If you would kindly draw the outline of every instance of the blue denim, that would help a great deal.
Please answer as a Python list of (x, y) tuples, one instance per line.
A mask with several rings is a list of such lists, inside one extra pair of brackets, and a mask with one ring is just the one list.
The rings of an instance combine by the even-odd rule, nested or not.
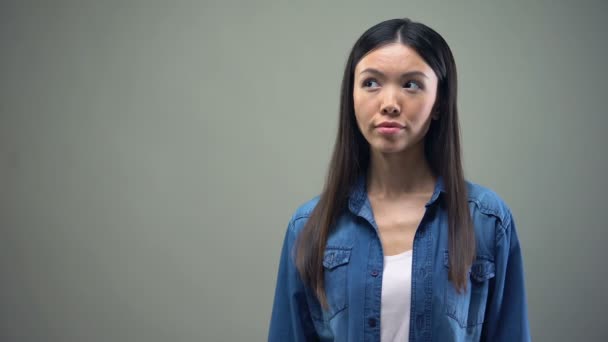
[[(498, 195), (485, 187), (467, 181), (469, 206), (476, 234), (477, 256), (470, 270), (466, 290), (459, 293), (448, 279), (448, 245), (447, 212), (442, 202), (445, 191), (443, 179), (439, 178), (414, 239), (413, 250), (409, 341), (476, 341), (509, 342), (530, 341), (522, 255), (511, 211)], [(298, 234), (318, 201), (318, 196), (299, 207), (292, 216), (286, 231), (278, 272), (268, 340), (280, 342), (305, 341), (380, 341), (380, 321), (383, 255), (382, 246), (366, 190), (365, 177), (360, 177), (349, 196), (348, 209), (341, 213), (334, 230), (330, 233), (324, 254), (325, 289), (330, 307), (326, 310), (322, 309), (311, 288), (303, 284), (295, 266), (292, 247)]]

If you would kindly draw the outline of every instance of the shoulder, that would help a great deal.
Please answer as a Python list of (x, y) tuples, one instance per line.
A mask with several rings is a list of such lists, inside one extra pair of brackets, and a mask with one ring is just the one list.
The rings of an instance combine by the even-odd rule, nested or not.
[(293, 213), (289, 223), (289, 226), (293, 234), (297, 235), (302, 228), (316, 206), (320, 199), (320, 195), (318, 195), (298, 205)]
[(320, 197), (320, 195), (318, 195), (314, 197), (299, 205), (296, 209), (292, 216), (292, 220), (296, 220), (304, 218), (308, 218), (316, 206), (319, 201)]
[(465, 182), (467, 186), (468, 197), (468, 201), (474, 215), (481, 215), (494, 218), (500, 226), (505, 227), (510, 225), (512, 218), (511, 210), (505, 202), (496, 192), (489, 188), (473, 182), (467, 179)]

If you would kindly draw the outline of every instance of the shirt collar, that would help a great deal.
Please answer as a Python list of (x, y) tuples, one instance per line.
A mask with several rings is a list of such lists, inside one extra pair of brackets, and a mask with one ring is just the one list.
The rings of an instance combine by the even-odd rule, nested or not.
[[(357, 215), (365, 217), (372, 216), (365, 213), (371, 212), (371, 204), (369, 203), (369, 199), (367, 195), (366, 184), (366, 174), (364, 173), (359, 175), (351, 189), (349, 197), (348, 206), (351, 212)], [(435, 203), (438, 199), (441, 193), (445, 193), (446, 191), (444, 181), (442, 176), (438, 176), (433, 194), (430, 199), (425, 205), (427, 208)]]

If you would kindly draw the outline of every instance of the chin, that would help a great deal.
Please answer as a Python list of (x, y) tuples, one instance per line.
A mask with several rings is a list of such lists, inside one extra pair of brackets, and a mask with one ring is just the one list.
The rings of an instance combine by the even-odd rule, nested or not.
[(384, 144), (381, 146), (373, 146), (373, 150), (380, 153), (387, 154), (399, 153), (403, 152), (407, 150), (407, 145), (403, 145), (399, 144), (399, 145), (394, 144), (388, 145), (390, 144)]

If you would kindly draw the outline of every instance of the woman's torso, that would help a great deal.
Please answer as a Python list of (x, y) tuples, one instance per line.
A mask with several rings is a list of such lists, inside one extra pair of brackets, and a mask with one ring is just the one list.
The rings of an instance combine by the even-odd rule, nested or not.
[[(412, 250), (411, 272), (412, 276), (410, 322), (411, 341), (479, 341), (482, 332), (491, 279), (495, 276), (494, 264), (496, 228), (511, 216), (509, 210), (496, 194), (485, 188), (469, 183), (469, 205), (477, 237), (477, 257), (471, 270), (471, 277), (464, 292), (459, 294), (448, 279), (448, 246), (447, 215), (441, 200), (443, 185), (440, 181), (432, 196), (417, 215), (413, 210), (409, 216), (400, 218), (408, 222), (403, 228), (411, 233), (409, 244)], [(377, 221), (361, 181), (349, 201), (348, 210), (341, 215), (328, 239), (324, 260), (325, 288), (329, 306), (329, 310), (322, 310), (310, 291), (307, 299), (311, 317), (318, 335), (325, 341), (380, 341), (380, 326), (383, 260), (385, 256), (407, 249), (408, 240), (390, 246), (391, 236), (385, 234), (382, 242), (382, 227), (389, 227), (390, 216), (379, 215)], [(315, 198), (299, 208), (294, 217), (296, 236), (319, 199)], [(388, 253), (383, 252), (383, 243), (390, 245)]]

